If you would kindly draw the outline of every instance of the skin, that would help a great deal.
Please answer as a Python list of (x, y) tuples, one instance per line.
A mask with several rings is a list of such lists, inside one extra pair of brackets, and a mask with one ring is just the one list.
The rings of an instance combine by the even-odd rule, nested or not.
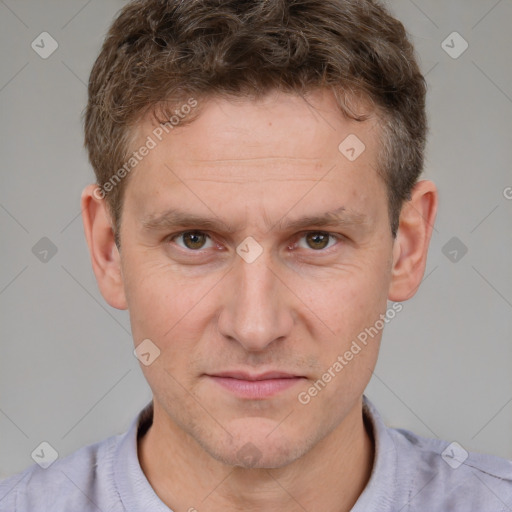
[[(373, 464), (374, 443), (362, 417), (362, 396), (377, 361), (381, 331), (305, 406), (298, 399), (298, 394), (309, 389), (350, 347), (358, 334), (374, 324), (389, 307), (387, 301), (404, 301), (414, 295), (422, 279), (437, 206), (437, 190), (431, 181), (420, 181), (402, 210), (397, 238), (391, 236), (385, 184), (376, 171), (380, 132), (374, 117), (360, 124), (342, 117), (330, 92), (318, 89), (305, 98), (277, 92), (257, 101), (214, 98), (200, 103), (201, 113), (192, 123), (174, 129), (140, 162), (126, 184), (120, 233), (121, 251), (116, 247), (105, 202), (94, 195), (95, 185), (87, 186), (82, 195), (83, 220), (94, 271), (104, 299), (113, 307), (129, 310), (135, 345), (149, 338), (162, 351), (150, 366), (140, 365), (154, 395), (154, 422), (137, 447), (141, 467), (159, 498), (175, 511), (278, 511), (321, 510), (337, 512), (350, 510), (368, 482)], [(238, 398), (205, 375), (235, 369), (256, 373), (277, 369), (305, 377), (288, 389), (265, 399)], [(153, 221), (170, 207), (220, 222), (209, 230), (195, 223), (157, 228)], [(340, 225), (312, 224), (302, 228), (286, 227), (287, 222), (309, 215), (318, 215), (343, 207)], [(352, 163), (337, 148), (349, 134), (355, 134), (367, 147)], [(250, 235), (262, 248), (261, 256), (249, 264), (236, 253), (237, 247)], [(139, 147), (154, 127), (146, 118), (137, 127), (134, 147)], [(248, 461), (239, 456), (249, 449), (254, 458)], [(196, 238), (177, 234), (195, 230)]]

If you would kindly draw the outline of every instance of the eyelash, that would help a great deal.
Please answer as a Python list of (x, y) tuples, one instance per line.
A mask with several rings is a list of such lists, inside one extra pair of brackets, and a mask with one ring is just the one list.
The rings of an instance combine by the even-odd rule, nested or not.
[[(301, 232), (293, 243), (287, 247), (295, 246), (301, 239), (310, 234), (319, 234), (328, 236), (338, 242), (342, 241), (345, 238), (339, 234), (322, 231), (309, 230), (311, 231)], [(173, 242), (177, 238), (189, 233), (205, 235), (214, 243), (215, 243), (212, 237), (206, 232), (198, 230), (186, 230), (166, 237), (166, 242)], [(309, 248), (310, 251), (316, 253), (328, 254), (337, 244), (337, 243), (322, 249), (317, 250)], [(206, 249), (201, 248), (196, 250), (178, 246), (182, 250), (191, 253), (200, 253)]]

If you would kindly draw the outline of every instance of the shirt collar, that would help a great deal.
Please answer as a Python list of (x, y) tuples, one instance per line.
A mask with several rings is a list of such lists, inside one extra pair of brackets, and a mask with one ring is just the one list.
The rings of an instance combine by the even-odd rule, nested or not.
[[(398, 453), (393, 437), (389, 434), (388, 429), (376, 408), (367, 397), (363, 394), (363, 418), (374, 440), (375, 452), (374, 462), (370, 478), (364, 490), (350, 512), (391, 512), (396, 501), (397, 463)], [(114, 477), (119, 496), (126, 510), (151, 510), (155, 512), (169, 512), (170, 510), (160, 499), (153, 490), (141, 468), (137, 454), (137, 440), (144, 435), (152, 424), (153, 410), (152, 400), (133, 420), (127, 433), (120, 441), (114, 461)]]
[(392, 512), (396, 506), (398, 453), (394, 440), (378, 411), (371, 401), (363, 394), (363, 418), (370, 429), (374, 441), (375, 453), (373, 466), (369, 481), (358, 499), (351, 512)]
[(128, 431), (119, 443), (113, 463), (114, 480), (120, 498), (125, 510), (150, 510), (154, 512), (167, 512), (171, 510), (162, 502), (149, 483), (141, 468), (137, 453), (137, 441), (151, 426), (153, 414), (153, 402), (151, 401), (133, 420)]

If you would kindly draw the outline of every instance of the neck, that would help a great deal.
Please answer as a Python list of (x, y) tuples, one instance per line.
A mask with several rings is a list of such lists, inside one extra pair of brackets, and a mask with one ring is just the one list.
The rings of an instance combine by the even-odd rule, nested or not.
[(349, 512), (368, 483), (373, 465), (374, 453), (374, 444), (370, 428), (363, 422), (362, 397), (340, 424), (301, 458), (284, 467), (268, 469), (264, 468), (251, 469), (229, 466), (214, 459), (189, 436), (175, 424), (164, 418), (164, 413), (155, 405), (153, 423), (145, 435), (139, 440), (138, 454), (141, 467), (153, 489), (162, 501), (175, 512), (201, 511), (218, 512), (245, 511), (292, 512), (308, 510), (324, 510), (328, 512)]

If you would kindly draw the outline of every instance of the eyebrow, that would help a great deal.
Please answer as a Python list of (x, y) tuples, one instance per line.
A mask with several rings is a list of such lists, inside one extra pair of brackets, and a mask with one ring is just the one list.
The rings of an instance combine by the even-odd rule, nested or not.
[[(298, 230), (314, 226), (335, 227), (366, 227), (370, 224), (367, 216), (357, 212), (349, 211), (343, 206), (332, 210), (318, 214), (304, 216), (294, 219), (287, 219), (287, 215), (283, 216), (280, 220), (271, 225), (267, 223), (269, 230), (280, 230), (284, 231), (293, 229)], [(162, 213), (157, 215), (153, 214), (148, 215), (140, 220), (142, 226), (145, 231), (154, 231), (171, 230), (180, 227), (191, 226), (196, 229), (201, 229), (219, 231), (223, 231), (231, 234), (237, 230), (221, 220), (217, 218), (210, 218), (171, 208)]]

